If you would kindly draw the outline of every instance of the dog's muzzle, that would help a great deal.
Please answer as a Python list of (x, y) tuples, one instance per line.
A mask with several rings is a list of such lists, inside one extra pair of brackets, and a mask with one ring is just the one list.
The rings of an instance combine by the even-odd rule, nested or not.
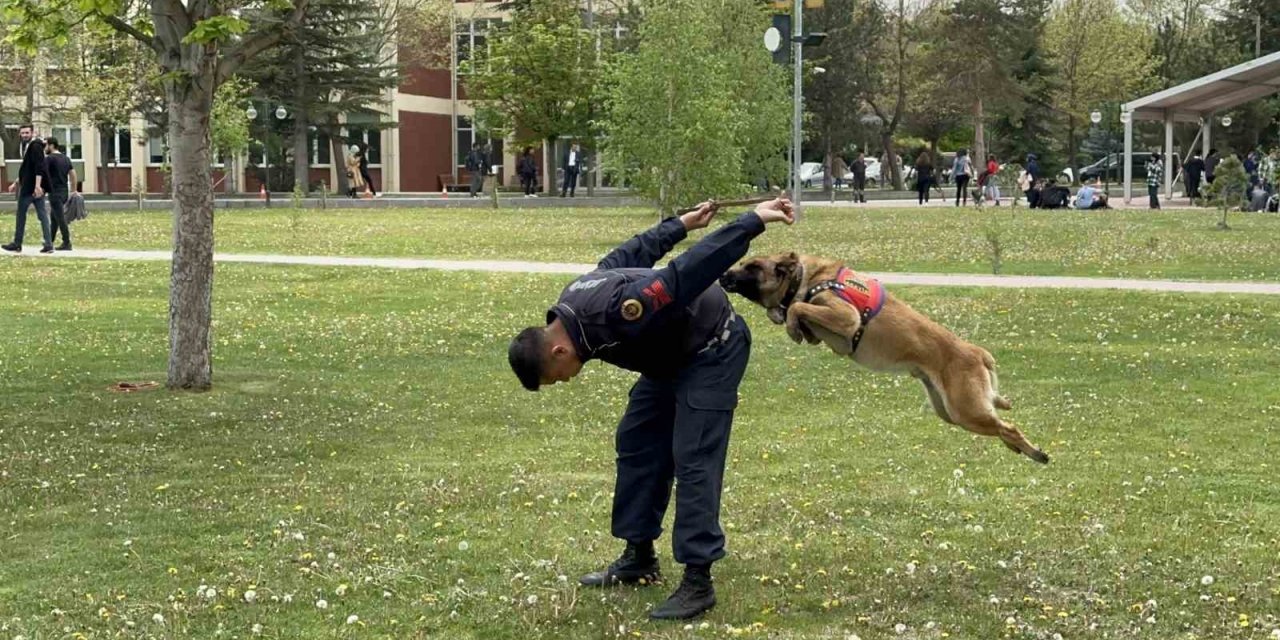
[(737, 279), (732, 272), (727, 272), (720, 277), (719, 282), (720, 287), (727, 292), (734, 293), (737, 289)]

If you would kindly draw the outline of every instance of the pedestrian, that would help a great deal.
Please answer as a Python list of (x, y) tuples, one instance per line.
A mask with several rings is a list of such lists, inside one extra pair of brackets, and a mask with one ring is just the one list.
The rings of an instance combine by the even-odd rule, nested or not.
[(834, 189), (838, 190), (842, 185), (845, 174), (849, 173), (849, 167), (843, 158), (836, 153), (833, 157), (831, 165), (831, 176)]
[(356, 145), (351, 145), (349, 149), (349, 154), (345, 162), (349, 183), (348, 196), (353, 199), (358, 197), (358, 194), (366, 191), (366, 186), (360, 166), (361, 161), (360, 154), (360, 148)]
[(1216, 166), (1220, 163), (1221, 159), (1216, 148), (1211, 148), (1208, 155), (1205, 159), (1205, 181), (1209, 184), (1213, 184), (1215, 178)]
[(1250, 151), (1244, 159), (1243, 161), (1243, 165), (1246, 175), (1252, 178), (1256, 178), (1258, 174), (1259, 162), (1259, 154), (1255, 151)]
[(1160, 187), (1163, 181), (1164, 169), (1161, 154), (1157, 152), (1151, 154), (1150, 158), (1146, 166), (1147, 174), (1147, 183), (1149, 198), (1149, 208), (1155, 210), (1160, 209), (1158, 196)]
[(55, 138), (51, 138), (46, 141), (46, 169), (49, 187), (46, 197), (51, 215), (51, 242), (56, 239), (60, 231), (62, 236), (62, 243), (54, 248), (59, 251), (69, 251), (73, 248), (65, 211), (71, 194), (77, 193), (78, 177), (71, 162), (63, 152), (59, 141)]
[(561, 193), (561, 197), (573, 197), (582, 163), (582, 156), (579, 145), (575, 142), (570, 146), (569, 150), (565, 154), (562, 167), (563, 169), (564, 180)]
[(1269, 195), (1273, 193), (1277, 167), (1280, 166), (1280, 149), (1274, 149), (1269, 153), (1261, 158), (1259, 170), (1260, 178)]
[(580, 584), (593, 587), (653, 583), (660, 579), (660, 564), (655, 552), (674, 479), (676, 508), (672, 538), (675, 561), (685, 565), (684, 578), (673, 594), (649, 613), (654, 619), (686, 619), (700, 615), (717, 604), (710, 566), (725, 555), (725, 538), (719, 519), (726, 453), (739, 386), (748, 362), (751, 340), (746, 322), (737, 314), (717, 281), (747, 252), (750, 242), (772, 222), (794, 223), (792, 203), (779, 197), (724, 225), (659, 270), (653, 265), (692, 231), (706, 227), (718, 210), (709, 201), (681, 217), (668, 219), (619, 246), (597, 265), (597, 269), (570, 284), (547, 314), (547, 325), (528, 327), (509, 344), (509, 363), (523, 386), (530, 390), (574, 378), (588, 360), (598, 359), (639, 374), (616, 433), (617, 471), (613, 501), (611, 534), (627, 543), (620, 557), (602, 570), (582, 576)]
[(521, 180), (521, 183), (524, 188), (524, 198), (536, 197), (537, 174), (538, 170), (536, 161), (532, 147), (526, 146), (522, 154), (517, 163), (517, 172)]
[(1198, 151), (1193, 151), (1191, 159), (1186, 162), (1183, 167), (1183, 171), (1185, 180), (1185, 188), (1188, 197), (1192, 202), (1201, 197), (1199, 189), (1206, 166)]
[(373, 198), (378, 198), (382, 195), (377, 191), (369, 171), (369, 161), (368, 157), (369, 145), (364, 142), (359, 142), (359, 152), (358, 156), (359, 160), (359, 171), (367, 193), (370, 193)]
[(1020, 174), (1018, 178), (1018, 187), (1026, 199), (1029, 208), (1037, 208), (1039, 204), (1040, 188), (1040, 182), (1033, 177), (1032, 173), (1028, 170), (1024, 169)]
[(968, 195), (967, 186), (973, 173), (973, 167), (971, 158), (969, 157), (967, 149), (961, 149), (957, 154), (953, 164), (952, 173), (956, 186), (956, 207), (961, 206), (962, 201), (967, 206)]
[(483, 182), (485, 177), (488, 172), (488, 159), (482, 144), (476, 142), (466, 158), (465, 166), (470, 174), (470, 198), (476, 198), (483, 189)]
[(932, 158), (927, 150), (921, 152), (916, 160), (914, 168), (916, 176), (916, 185), (918, 196), (918, 203), (922, 206), (930, 201), (930, 194), (929, 190), (931, 186), (933, 170)]
[(1025, 170), (1029, 175), (1031, 179), (1031, 183), (1034, 184), (1043, 178), (1038, 160), (1038, 157), (1033, 153), (1029, 153), (1026, 157), (1026, 163)]
[(2, 246), (0, 249), (13, 252), (21, 252), (23, 244), (28, 209), (34, 206), (41, 225), (43, 244), (40, 253), (50, 253), (54, 251), (45, 196), (49, 185), (43, 140), (37, 136), (33, 124), (24, 124), (19, 128), (22, 160), (19, 171), (19, 177), (9, 186), (9, 192), (17, 194), (17, 205), (16, 228), (13, 242)]
[(859, 152), (850, 167), (852, 175), (852, 191), (851, 198), (853, 202), (858, 202), (865, 203), (866, 172), (867, 166), (865, 155), (863, 152)]
[(1000, 193), (996, 177), (999, 171), (1000, 166), (994, 154), (988, 154), (983, 183), (984, 193), (984, 198), (988, 200), (992, 200), (996, 206), (1000, 206)]

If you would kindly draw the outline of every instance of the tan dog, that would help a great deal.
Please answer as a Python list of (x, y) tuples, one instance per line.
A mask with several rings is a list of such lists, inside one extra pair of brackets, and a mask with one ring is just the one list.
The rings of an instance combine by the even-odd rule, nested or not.
[(838, 354), (848, 356), (869, 369), (885, 372), (908, 373), (922, 381), (935, 411), (943, 420), (981, 435), (999, 437), (1009, 449), (1046, 464), (1050, 457), (1029, 442), (1017, 428), (999, 419), (995, 409), (1011, 409), (1010, 403), (998, 394), (994, 359), (987, 350), (967, 342), (884, 291), (876, 281), (858, 276), (836, 261), (791, 253), (753, 258), (722, 276), (721, 287), (763, 306), (774, 323), (786, 325), (787, 334), (796, 342), (825, 343)]

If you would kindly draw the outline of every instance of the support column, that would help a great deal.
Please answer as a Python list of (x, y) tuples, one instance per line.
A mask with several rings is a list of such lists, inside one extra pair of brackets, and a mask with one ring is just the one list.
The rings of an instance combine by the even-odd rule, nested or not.
[(138, 114), (132, 114), (127, 127), (130, 133), (132, 149), (132, 159), (130, 169), (130, 181), (129, 190), (132, 194), (140, 191), (145, 194), (147, 190), (147, 169), (149, 162), (149, 153), (146, 121)]
[(99, 180), (100, 134), (87, 115), (82, 115), (80, 121), (83, 164), (82, 189), (84, 193), (101, 193)]
[(1132, 196), (1132, 161), (1133, 131), (1134, 117), (1132, 113), (1126, 122), (1124, 122), (1124, 152), (1123, 167), (1124, 187), (1123, 191), (1124, 195), (1124, 201), (1126, 205), (1130, 204)]
[(1202, 158), (1207, 158), (1211, 147), (1212, 114), (1202, 114), (1201, 120), (1202, 136)]
[(1173, 128), (1174, 124), (1171, 114), (1166, 111), (1165, 118), (1165, 141), (1163, 154), (1164, 156), (1164, 176), (1163, 174), (1165, 198), (1172, 198), (1173, 171)]

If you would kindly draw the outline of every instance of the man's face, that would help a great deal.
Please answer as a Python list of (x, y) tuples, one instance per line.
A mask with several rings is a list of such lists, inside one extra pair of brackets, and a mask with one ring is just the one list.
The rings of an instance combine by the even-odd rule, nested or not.
[(554, 345), (544, 357), (540, 383), (544, 386), (553, 385), (559, 382), (566, 382), (578, 375), (583, 367), (583, 364), (572, 349), (562, 345)]
[(22, 142), (26, 143), (31, 141), (34, 135), (33, 129), (29, 127), (22, 127), (19, 132)]

